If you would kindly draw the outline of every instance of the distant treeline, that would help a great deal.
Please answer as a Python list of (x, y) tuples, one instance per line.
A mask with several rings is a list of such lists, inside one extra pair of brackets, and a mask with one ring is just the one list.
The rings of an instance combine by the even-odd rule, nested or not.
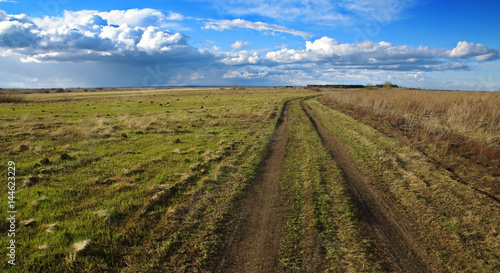
[(369, 88), (371, 87), (382, 88), (386, 88), (389, 86), (394, 88), (398, 88), (399, 86), (394, 84), (390, 84), (384, 83), (386, 84), (370, 85), (357, 85), (341, 84), (337, 84), (317, 85), (307, 85), (307, 87), (311, 87), (311, 88), (315, 87), (320, 88), (330, 88), (349, 89)]

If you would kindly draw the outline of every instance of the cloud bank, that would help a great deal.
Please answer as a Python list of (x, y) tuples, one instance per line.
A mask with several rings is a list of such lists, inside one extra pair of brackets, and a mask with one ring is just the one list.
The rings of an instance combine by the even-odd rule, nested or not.
[[(66, 11), (59, 17), (30, 17), (24, 14), (12, 15), (0, 10), (0, 57), (3, 63), (0, 67), (0, 82), (10, 78), (23, 79), (33, 85), (53, 84), (59, 82), (67, 83), (73, 81), (81, 85), (133, 85), (137, 86), (164, 85), (218, 85), (230, 83), (235, 80), (254, 85), (302, 84), (328, 82), (334, 80), (355, 82), (377, 82), (387, 80), (388, 75), (397, 75), (393, 78), (418, 84), (426, 71), (449, 71), (472, 70), (475, 65), (500, 59), (499, 50), (479, 43), (459, 41), (454, 49), (441, 49), (424, 46), (415, 47), (404, 45), (396, 45), (384, 41), (378, 42), (364, 41), (357, 43), (344, 43), (327, 36), (311, 40), (312, 34), (276, 25), (239, 19), (229, 20), (203, 19), (200, 28), (210, 31), (225, 31), (233, 29), (251, 29), (261, 32), (282, 33), (299, 36), (305, 39), (302, 47), (292, 48), (285, 46), (281, 49), (250, 49), (250, 42), (238, 40), (231, 45), (232, 51), (221, 51), (216, 47), (211, 50), (197, 48), (190, 45), (188, 35), (168, 30), (187, 19), (183, 15), (171, 12), (164, 13), (154, 9), (129, 9), (104, 12), (92, 10)], [(338, 2), (361, 14), (369, 12), (378, 5), (376, 1), (345, 1)], [(330, 1), (316, 1), (317, 5), (331, 5)], [(41, 72), (44, 68), (54, 73)], [(313, 5), (309, 0), (303, 5)], [(94, 71), (82, 73), (82, 69)], [(19, 83), (10, 83), (13, 87)]]
[(130, 9), (132, 10), (120, 11), (100, 12), (92, 10), (86, 10), (74, 12), (65, 11), (62, 17), (30, 18), (24, 14), (18, 15), (9, 15), (0, 10), (0, 48), (6, 49), (4, 54), (17, 54), (22, 55), (25, 62), (45, 62), (49, 61), (68, 62), (95, 61), (115, 62), (146, 61), (151, 59), (158, 60), (192, 61), (197, 58), (203, 59), (209, 57), (209, 53), (194, 48), (188, 45), (186, 36), (180, 33), (169, 32), (166, 28), (172, 20), (177, 20), (183, 17), (177, 14), (171, 14), (167, 16), (156, 10), (150, 9)]

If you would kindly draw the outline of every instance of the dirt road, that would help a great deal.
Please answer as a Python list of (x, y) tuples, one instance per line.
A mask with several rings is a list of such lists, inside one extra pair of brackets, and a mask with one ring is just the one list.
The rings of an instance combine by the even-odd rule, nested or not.
[(223, 253), (217, 269), (218, 272), (279, 272), (278, 250), (283, 236), (283, 227), (286, 223), (287, 206), (283, 202), (284, 197), (280, 189), (280, 181), (283, 171), (283, 164), (289, 135), (288, 124), (288, 103), (285, 103), (266, 156), (259, 169), (257, 178), (248, 193), (246, 198), (238, 205), (239, 216), (236, 222), (236, 226)]
[(383, 196), (370, 186), (372, 184), (357, 168), (354, 162), (337, 137), (323, 126), (315, 116), (309, 107), (302, 102), (303, 110), (307, 113), (317, 132), (322, 139), (324, 144), (330, 152), (334, 161), (335, 161), (341, 170), (353, 200), (359, 212), (365, 223), (371, 238), (374, 242), (377, 250), (380, 251), (379, 256), (385, 260), (385, 265), (390, 267), (389, 270), (399, 270), (405, 272), (431, 272), (444, 270), (429, 256), (421, 243), (415, 239), (414, 228), (404, 218), (397, 215), (392, 208), (393, 204), (389, 204), (383, 197)]
[[(268, 153), (260, 167), (258, 178), (251, 187), (247, 195), (237, 207), (238, 217), (233, 231), (226, 243), (217, 268), (217, 272), (276, 272), (287, 271), (280, 267), (278, 252), (283, 236), (288, 208), (285, 200), (285, 196), (280, 189), (280, 181), (284, 168), (283, 164), (285, 157), (289, 134), (288, 102), (284, 107), (273, 137)], [(350, 194), (364, 225), (365, 234), (373, 243), (375, 256), (382, 260), (383, 268), (388, 271), (413, 272), (443, 272), (443, 269), (416, 238), (414, 227), (400, 216), (376, 189), (370, 186), (371, 182), (359, 171), (351, 157), (334, 134), (327, 130), (319, 121), (312, 110), (302, 101), (303, 115), (307, 114), (314, 127), (321, 138), (323, 143), (342, 172), (346, 187)]]

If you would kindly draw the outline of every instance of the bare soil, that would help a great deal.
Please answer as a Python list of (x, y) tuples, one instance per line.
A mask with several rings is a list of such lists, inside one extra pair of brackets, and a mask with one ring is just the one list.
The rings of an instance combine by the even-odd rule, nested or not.
[(233, 231), (225, 246), (216, 270), (218, 272), (280, 272), (278, 252), (284, 234), (283, 229), (285, 225), (288, 208), (285, 201), (285, 195), (280, 188), (280, 180), (284, 170), (284, 159), (289, 136), (288, 119), (288, 103), (285, 103), (266, 156), (259, 169), (257, 177), (246, 196), (237, 207), (238, 215)]

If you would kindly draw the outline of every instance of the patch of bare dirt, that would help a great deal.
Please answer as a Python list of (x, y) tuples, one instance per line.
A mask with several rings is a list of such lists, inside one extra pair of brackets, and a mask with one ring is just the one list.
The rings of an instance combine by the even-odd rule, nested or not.
[(280, 182), (284, 169), (284, 159), (289, 136), (288, 124), (289, 120), (287, 113), (288, 107), (288, 102), (283, 108), (266, 156), (259, 168), (257, 177), (246, 196), (236, 208), (238, 214), (233, 231), (223, 248), (222, 255), (215, 271), (220, 272), (280, 272), (278, 252), (284, 235), (284, 227), (286, 223), (286, 216), (289, 209), (284, 199), (285, 195), (280, 188)]
[(314, 115), (310, 108), (302, 102), (302, 106), (322, 139), (324, 144), (330, 152), (334, 160), (340, 168), (346, 182), (346, 185), (351, 194), (360, 216), (364, 221), (367, 234), (374, 242), (374, 252), (381, 259), (386, 270), (390, 271), (411, 272), (442, 272), (446, 270), (436, 262), (436, 258), (428, 253), (423, 245), (418, 239), (417, 233), (411, 223), (398, 214), (394, 204), (388, 199), (384, 198), (384, 194), (377, 191), (374, 187), (370, 186), (372, 183), (358, 169), (352, 158), (336, 136), (325, 128)]

